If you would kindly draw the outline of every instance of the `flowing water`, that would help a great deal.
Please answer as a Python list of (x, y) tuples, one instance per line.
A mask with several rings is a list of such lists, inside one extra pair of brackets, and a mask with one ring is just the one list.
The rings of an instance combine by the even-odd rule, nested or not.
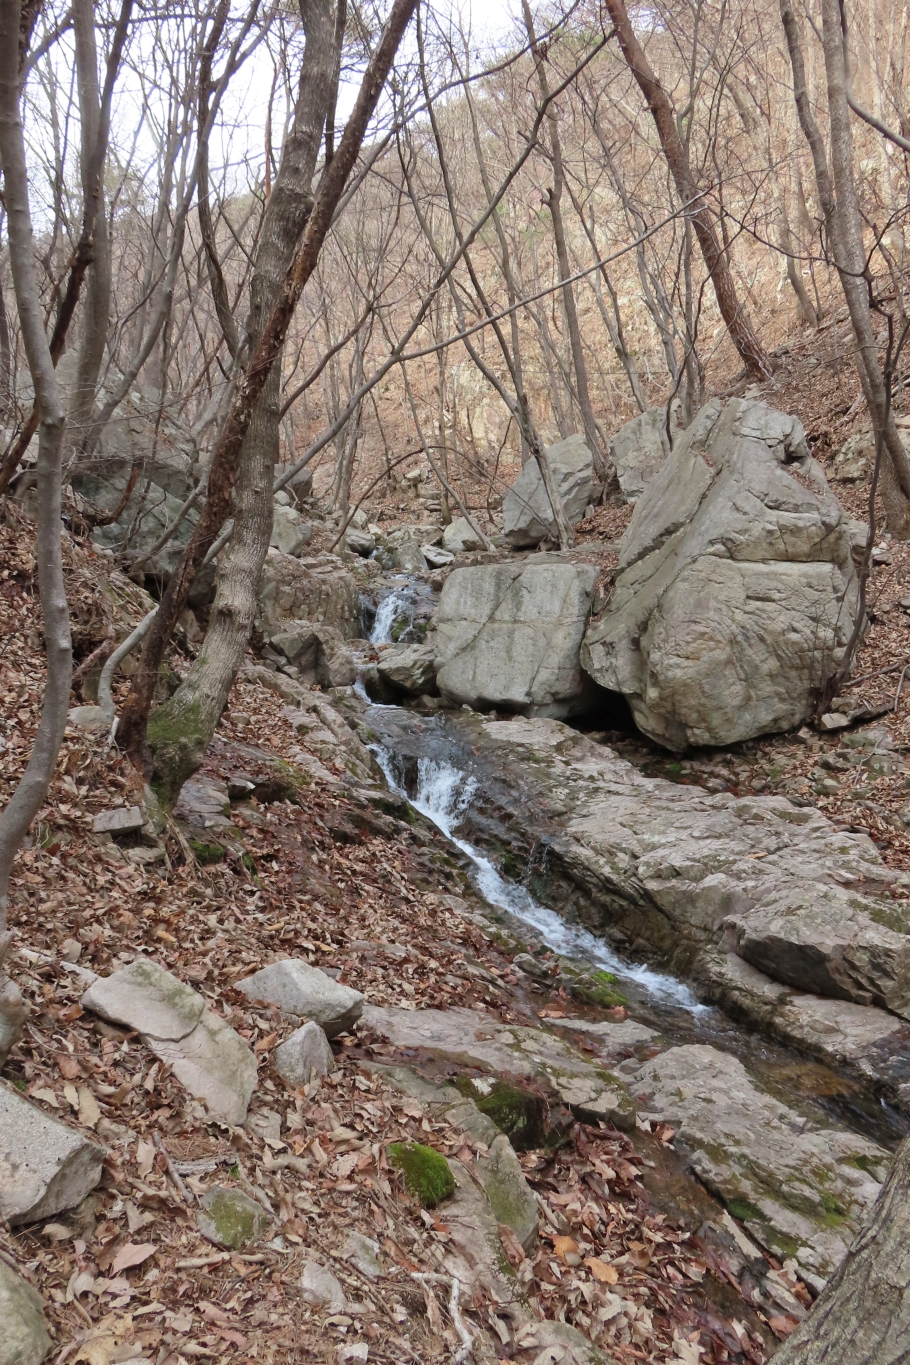
[(484, 773), (473, 758), (469, 731), (440, 713), (431, 719), (417, 716), (400, 707), (371, 706), (369, 720), (376, 739), (371, 746), (389, 786), (435, 826), (459, 853), (478, 894), (490, 905), (510, 916), (518, 936), (526, 925), (529, 940), (539, 940), (558, 954), (612, 972), (628, 1000), (632, 1017), (660, 1031), (668, 1046), (702, 1042), (738, 1056), (761, 1085), (812, 1122), (848, 1127), (890, 1147), (903, 1137), (908, 1125), (904, 1117), (870, 1099), (854, 1081), (839, 1076), (824, 1065), (740, 1027), (715, 1007), (702, 1005), (686, 982), (618, 954), (604, 939), (560, 915), (557, 906), (543, 905), (522, 881), (504, 875), (484, 849), (465, 837), (465, 824), (495, 845), (495, 813), (491, 818)]
[(394, 643), (413, 643), (422, 637), (425, 626), (421, 630), (421, 624), (428, 619), (434, 605), (432, 592), (423, 581), (405, 575), (398, 575), (396, 579), (396, 585), (382, 597), (378, 604), (369, 637), (370, 643), (376, 645)]

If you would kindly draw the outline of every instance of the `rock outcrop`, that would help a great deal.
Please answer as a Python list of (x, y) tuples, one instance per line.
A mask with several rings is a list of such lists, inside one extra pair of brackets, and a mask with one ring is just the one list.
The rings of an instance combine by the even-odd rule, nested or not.
[[(531, 458), (525, 465), (512, 486), (503, 496), (503, 532), (507, 541), (515, 548), (537, 547), (545, 538), (556, 536), (555, 519), (537, 463)], [(570, 524), (578, 523), (591, 499), (593, 486), (593, 458), (581, 435), (574, 435), (546, 449), (558, 494)]]
[(360, 594), (356, 580), (340, 558), (332, 554), (315, 555), (304, 560), (270, 549), (263, 566), (259, 592), (260, 626), (263, 635), (269, 638), (289, 622), (307, 621), (313, 624), (334, 627), (345, 640), (361, 637), (361, 611)]
[(567, 716), (585, 709), (590, 691), (579, 662), (579, 651), (597, 572), (592, 565), (567, 563), (554, 555), (537, 555), (520, 564), (491, 564), (454, 569), (445, 581), (437, 616), (436, 648), (437, 684), (443, 696), (478, 709), (498, 707), (531, 715)]
[(687, 1154), (690, 1167), (711, 1192), (720, 1198), (756, 1239), (782, 1261), (792, 1257), (809, 1281), (819, 1289), (839, 1264), (875, 1202), (891, 1158), (883, 1148), (849, 1131), (817, 1127), (754, 1085), (740, 1060), (703, 1044), (672, 1048), (644, 1065), (629, 1078), (635, 1097), (650, 1113), (677, 1128), (674, 1145)]
[(809, 455), (801, 423), (758, 402), (734, 399), (724, 408), (715, 399), (700, 411), (638, 503), (623, 542), (612, 595), (603, 613), (589, 625), (581, 651), (581, 664), (603, 687), (627, 696), (639, 728), (670, 749), (683, 749), (689, 745), (726, 745), (760, 734), (791, 729), (808, 716), (818, 688), (833, 671), (852, 628), (856, 591), (847, 516), (828, 489), (822, 470)]
[(12, 1226), (43, 1220), (77, 1205), (100, 1181), (105, 1150), (49, 1115), (10, 1086), (0, 1082), (0, 1215)]
[(455, 554), (462, 552), (480, 550), (484, 548), (482, 540), (466, 518), (462, 516), (454, 519), (443, 531), (442, 540), (442, 546), (445, 551)]
[(212, 1117), (234, 1125), (243, 1123), (257, 1078), (257, 1065), (252, 1051), (223, 1018), (207, 1008), (204, 998), (154, 962), (139, 960), (93, 983), (82, 998), (82, 1006), (105, 1019), (138, 1031), (151, 1051), (163, 1062), (171, 1065), (173, 1073), (190, 1094), (205, 1103)]
[[(664, 406), (649, 409), (620, 428), (611, 438), (608, 449), (608, 457), (623, 501), (635, 502), (664, 464), (670, 452), (671, 441), (667, 431), (667, 412)], [(671, 411), (670, 432), (674, 442), (679, 433), (678, 405)]]
[(298, 670), (302, 682), (308, 685), (316, 683), (325, 688), (349, 686), (356, 680), (357, 670), (353, 657), (338, 628), (325, 624), (314, 624), (306, 620), (292, 620), (281, 623), (269, 640), (269, 645)]

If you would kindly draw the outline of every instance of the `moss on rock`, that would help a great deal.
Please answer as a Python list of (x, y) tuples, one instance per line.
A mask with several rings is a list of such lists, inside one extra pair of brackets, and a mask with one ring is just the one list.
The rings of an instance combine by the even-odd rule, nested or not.
[(454, 1083), (461, 1093), (474, 1102), (481, 1113), (485, 1114), (509, 1139), (513, 1147), (519, 1151), (538, 1149), (546, 1145), (547, 1125), (547, 1104), (540, 1095), (503, 1081), (463, 1076), (457, 1078)]
[(198, 862), (204, 866), (222, 862), (225, 856), (225, 851), (222, 845), (217, 843), (208, 843), (200, 840), (190, 839), (188, 844)]
[(390, 1146), (389, 1155), (392, 1165), (402, 1172), (407, 1189), (418, 1198), (424, 1207), (431, 1209), (455, 1192), (455, 1182), (450, 1168), (444, 1157), (432, 1148), (418, 1143), (395, 1143)]
[(604, 1008), (611, 1008), (628, 1003), (626, 996), (615, 987), (615, 977), (606, 970), (595, 970), (578, 977), (571, 985), (570, 990), (573, 997), (583, 1003)]

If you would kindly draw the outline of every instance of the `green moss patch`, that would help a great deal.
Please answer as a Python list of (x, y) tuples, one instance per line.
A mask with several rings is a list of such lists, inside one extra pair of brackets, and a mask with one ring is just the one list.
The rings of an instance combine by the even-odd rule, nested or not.
[(753, 1204), (744, 1198), (735, 1198), (727, 1201), (728, 1212), (735, 1218), (742, 1222), (756, 1221), (764, 1222), (764, 1214)]
[(218, 863), (224, 860), (225, 854), (223, 846), (217, 843), (209, 843), (202, 841), (190, 839), (188, 844), (198, 862), (204, 866)]
[(402, 1172), (407, 1190), (418, 1198), (424, 1207), (431, 1209), (455, 1192), (455, 1181), (447, 1162), (436, 1150), (418, 1143), (395, 1143), (388, 1148), (391, 1165)]
[(489, 1118), (509, 1139), (513, 1147), (519, 1151), (534, 1150), (547, 1146), (547, 1105), (542, 1096), (503, 1081), (460, 1076), (454, 1082), (461, 1093), (474, 1102), (479, 1110)]
[(574, 998), (586, 1004), (599, 1006), (603, 1008), (610, 1008), (627, 1003), (627, 999), (615, 986), (616, 977), (604, 970), (596, 970), (578, 977), (571, 985), (571, 993)]

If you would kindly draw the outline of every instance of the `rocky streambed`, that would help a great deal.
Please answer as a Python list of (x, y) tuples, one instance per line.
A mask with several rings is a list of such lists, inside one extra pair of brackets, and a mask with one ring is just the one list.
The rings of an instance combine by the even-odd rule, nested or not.
[[(765, 1248), (818, 1289), (835, 1268), (875, 1199), (894, 1147), (907, 1128), (910, 953), (903, 878), (886, 868), (868, 837), (839, 832), (815, 810), (777, 797), (735, 797), (645, 776), (609, 748), (550, 718), (497, 720), (466, 711), (427, 715), (356, 701), (360, 737), (372, 748), (389, 782), (453, 841), (475, 886), (488, 902), (494, 931), (512, 940), (516, 964), (540, 994), (542, 1022), (556, 1052), (571, 1040), (616, 1088), (601, 1118), (628, 1123), (621, 1095), (626, 1094), (640, 1131), (675, 1129), (672, 1160), (661, 1143), (653, 1181), (666, 1198), (697, 1207), (693, 1176)], [(527, 1039), (480, 1016), (436, 1037), (433, 1021), (404, 1012), (371, 1022), (390, 1042), (516, 1074), (534, 1074), (571, 1091), (573, 1079), (544, 1046), (529, 1063)], [(629, 1013), (584, 1007), (598, 973), (610, 973)], [(607, 990), (600, 1005), (616, 1004)]]

